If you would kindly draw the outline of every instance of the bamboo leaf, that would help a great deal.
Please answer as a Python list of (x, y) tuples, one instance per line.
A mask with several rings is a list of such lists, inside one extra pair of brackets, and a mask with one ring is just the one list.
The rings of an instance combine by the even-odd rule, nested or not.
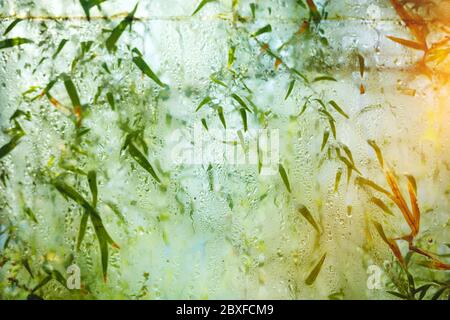
[(162, 82), (143, 59), (141, 55), (137, 55), (133, 57), (133, 61), (140, 70), (146, 75), (154, 81), (160, 86), (163, 87), (167, 86)]
[(32, 279), (33, 277), (34, 279), (34, 275), (27, 259), (26, 258), (22, 260), (22, 263), (25, 268), (30, 275)]
[(206, 122), (206, 119), (202, 118), (201, 120), (202, 124), (207, 131), (209, 130)]
[(393, 212), (389, 209), (389, 208), (383, 201), (378, 198), (374, 197), (372, 197), (371, 200), (374, 204), (384, 211), (385, 213), (389, 215), (394, 216)]
[(365, 76), (364, 75), (365, 67), (365, 61), (364, 57), (360, 54), (358, 54), (357, 57), (358, 57), (359, 67), (361, 77)]
[(83, 240), (85, 235), (88, 221), (89, 215), (88, 211), (84, 212), (81, 219), (80, 224), (77, 242), (77, 251), (79, 251)]
[(399, 248), (395, 240), (389, 239), (387, 237), (384, 232), (383, 227), (378, 222), (374, 221), (373, 220), (374, 226), (375, 224), (376, 229), (384, 242), (389, 246), (391, 250), (402, 266), (404, 269), (406, 266), (403, 257)]
[(223, 109), (220, 105), (217, 110), (219, 118), (224, 128), (226, 129), (226, 123), (223, 111)]
[(312, 285), (315, 281), (320, 272), (324, 262), (327, 254), (325, 253), (320, 259), (310, 273), (304, 282), (308, 285)]
[(94, 6), (98, 6), (102, 3), (106, 1), (107, 0), (80, 0), (80, 3), (83, 9), (88, 20), (89, 22), (90, 20), (90, 11)]
[(286, 101), (290, 95), (291, 94), (295, 84), (295, 79), (293, 80), (289, 83), (289, 85), (285, 98)]
[(375, 190), (387, 195), (390, 199), (392, 196), (389, 191), (388, 191), (380, 186), (374, 182), (368, 179), (361, 177), (357, 177), (355, 181), (358, 184), (362, 186), (368, 186), (374, 189)]
[(11, 38), (3, 40), (0, 41), (0, 50), (16, 46), (19, 46), (25, 44), (33, 43), (33, 41), (29, 39), (25, 38), (18, 37), (14, 38)]
[(78, 120), (78, 125), (80, 125), (82, 116), (81, 103), (79, 97), (78, 92), (70, 76), (64, 73), (61, 76), (63, 80), (64, 84), (64, 85), (69, 96), (73, 107), (73, 111), (76, 116)]
[(279, 163), (279, 173), (289, 193), (291, 193), (291, 189), (288, 177), (286, 171), (281, 163), (280, 165)]
[(106, 95), (108, 103), (113, 111), (114, 109), (115, 111), (115, 101), (114, 96), (112, 92), (108, 92)]
[(228, 69), (230, 69), (235, 60), (235, 54), (236, 46), (231, 46), (228, 51)]
[(336, 173), (335, 179), (334, 192), (337, 192), (339, 185), (340, 180), (342, 175), (342, 169), (339, 168)]
[(198, 106), (195, 111), (196, 113), (199, 110), (205, 105), (212, 101), (211, 97), (209, 96), (206, 97), (202, 100)]
[(409, 300), (409, 297), (400, 293), (393, 291), (385, 291), (388, 293), (395, 296), (405, 300)]
[(33, 222), (38, 223), (38, 221), (34, 213), (31, 208), (27, 207), (24, 210), (27, 215), (30, 219), (32, 219)]
[(410, 211), (398, 185), (397, 180), (393, 173), (388, 169), (386, 169), (385, 172), (386, 179), (391, 189), (392, 193), (392, 199), (400, 209), (406, 221), (410, 227), (412, 231), (413, 236), (417, 235), (419, 228), (419, 221), (417, 221), (415, 215)]
[(248, 128), (247, 123), (247, 116), (246, 111), (243, 107), (242, 109), (241, 107), (240, 112), (243, 123), (244, 129), (244, 131), (247, 131)]
[(88, 176), (87, 176), (90, 189), (92, 196), (92, 206), (96, 209), (98, 198), (97, 177), (96, 170), (92, 170), (88, 172)]
[(368, 144), (372, 147), (376, 154), (378, 160), (380, 164), (381, 168), (384, 168), (384, 161), (381, 150), (380, 149), (374, 140), (367, 140)]
[(65, 45), (68, 41), (67, 39), (62, 39), (59, 44), (56, 51), (55, 52), (52, 57), (52, 59), (55, 59), (62, 50), (63, 49)]
[(251, 37), (256, 37), (262, 34), (272, 32), (272, 29), (270, 24), (268, 24), (263, 27), (259, 29), (251, 35), (253, 36)]
[(196, 8), (192, 14), (192, 16), (199, 12), (205, 5), (211, 2), (214, 2), (218, 0), (202, 0)]
[(10, 24), (8, 26), (5, 30), (3, 34), (3, 36), (6, 36), (17, 24), (23, 20), (24, 19), (18, 18), (16, 19)]
[(319, 151), (323, 151), (324, 148), (329, 138), (330, 133), (329, 132), (328, 130), (325, 130), (323, 136), (321, 147), (321, 150)]
[(321, 18), (321, 16), (316, 5), (313, 0), (306, 0), (306, 2), (310, 11), (310, 13), (313, 19), (316, 24), (320, 22)]
[(320, 77), (316, 77), (312, 82), (327, 81), (332, 81), (337, 82), (337, 81), (334, 77), (328, 76), (318, 76)]
[(251, 113), (252, 112), (248, 107), (244, 101), (241, 97), (234, 93), (231, 96), (232, 98), (238, 102), (241, 106), (242, 107), (246, 110)]
[(318, 233), (322, 233), (320, 231), (319, 225), (316, 222), (311, 213), (306, 206), (302, 205), (299, 205), (299, 207), (297, 209), (300, 214), (309, 222)]
[(431, 300), (438, 300), (443, 293), (449, 288), (447, 287), (443, 287), (439, 289), (438, 289), (431, 298)]
[(329, 103), (334, 109), (346, 118), (349, 119), (349, 117), (339, 106), (335, 101), (331, 100), (330, 99)]
[(133, 142), (130, 141), (128, 144), (128, 150), (130, 154), (137, 163), (143, 168), (159, 183), (161, 183), (161, 181), (157, 175), (153, 168), (147, 159), (141, 151), (135, 146)]
[(116, 44), (118, 40), (127, 27), (131, 27), (132, 23), (134, 19), (134, 15), (137, 9), (138, 5), (137, 3), (134, 8), (131, 13), (130, 13), (115, 27), (106, 41), (106, 47), (109, 52), (115, 51), (116, 49)]
[(399, 38), (391, 36), (388, 36), (386, 37), (393, 41), (406, 47), (417, 50), (426, 50), (426, 46), (423, 44), (413, 41)]
[(41, 288), (47, 284), (52, 278), (52, 277), (53, 276), (49, 275), (45, 277), (37, 286), (33, 288), (31, 292), (33, 293)]
[(25, 133), (21, 132), (17, 134), (11, 139), (11, 140), (0, 148), (0, 159), (1, 159), (10, 153), (19, 143), (24, 134)]

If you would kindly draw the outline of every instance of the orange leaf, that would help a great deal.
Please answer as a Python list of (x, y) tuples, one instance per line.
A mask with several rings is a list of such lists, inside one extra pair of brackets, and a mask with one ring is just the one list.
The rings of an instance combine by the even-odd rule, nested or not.
[(396, 179), (392, 172), (388, 169), (386, 169), (385, 172), (386, 179), (392, 191), (392, 199), (400, 209), (406, 221), (410, 227), (412, 231), (412, 235), (414, 236), (418, 234), (417, 224), (413, 215), (410, 211), (404, 198), (401, 192)]
[(419, 42), (424, 44), (426, 50), (426, 36), (428, 33), (428, 29), (425, 22), (422, 18), (407, 11), (404, 7), (404, 5), (397, 0), (390, 0), (393, 6), (397, 13), (410, 31)]
[(418, 50), (426, 50), (426, 46), (423, 44), (413, 41), (395, 37), (391, 36), (388, 36), (386, 37), (393, 41), (407, 47)]

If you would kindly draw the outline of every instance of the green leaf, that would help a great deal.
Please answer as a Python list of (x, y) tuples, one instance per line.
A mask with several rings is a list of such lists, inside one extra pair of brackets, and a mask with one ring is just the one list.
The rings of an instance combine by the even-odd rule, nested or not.
[(446, 287), (443, 287), (439, 289), (438, 289), (431, 298), (431, 300), (438, 300), (443, 293), (448, 289), (450, 288)]
[(98, 6), (102, 3), (106, 1), (107, 0), (80, 0), (80, 3), (83, 9), (88, 20), (89, 22), (90, 20), (90, 11), (94, 6)]
[(346, 118), (349, 119), (349, 117), (339, 106), (334, 100), (330, 100), (329, 103), (334, 109)]
[(31, 218), (33, 222), (38, 223), (38, 221), (34, 213), (31, 208), (27, 207), (24, 210), (27, 215), (27, 216)]
[(92, 170), (88, 172), (88, 176), (87, 176), (90, 189), (92, 196), (92, 206), (96, 209), (98, 198), (97, 177), (96, 170)]
[(161, 82), (160, 80), (148, 65), (143, 59), (141, 55), (135, 55), (132, 60), (141, 71), (150, 78), (154, 81), (160, 86), (163, 87), (168, 86)]
[(315, 266), (310, 273), (304, 282), (308, 285), (312, 285), (315, 281), (320, 272), (324, 262), (327, 254), (323, 254), (323, 255)]
[(11, 48), (9, 47), (19, 46), (24, 44), (33, 43), (33, 41), (29, 39), (25, 38), (17, 37), (15, 38), (11, 38), (3, 40), (0, 41), (0, 49)]
[(25, 133), (21, 132), (17, 134), (11, 139), (11, 140), (0, 148), (0, 159), (1, 159), (7, 155), (19, 144), (20, 140), (24, 135), (24, 134)]
[(309, 222), (318, 233), (320, 233), (320, 229), (318, 224), (316, 222), (312, 215), (306, 206), (302, 205), (299, 205), (297, 209), (300, 214)]
[(17, 24), (23, 20), (24, 19), (18, 18), (16, 19), (10, 24), (8, 26), (5, 30), (3, 34), (3, 36), (6, 36)]
[(112, 92), (108, 92), (106, 95), (108, 103), (111, 107), (112, 110), (115, 110), (115, 100)]
[(89, 215), (88, 211), (84, 212), (81, 219), (80, 224), (77, 242), (77, 251), (79, 251), (83, 240), (85, 235), (88, 221)]
[(20, 109), (17, 109), (9, 119), (11, 121), (22, 116), (25, 117), (26, 120), (31, 120), (31, 115), (30, 111), (26, 111), (26, 112)]
[(207, 131), (209, 130), (206, 122), (206, 119), (202, 118), (201, 120), (202, 124)]
[(244, 129), (244, 131), (247, 131), (248, 127), (247, 122), (247, 116), (246, 111), (243, 107), (242, 109), (241, 107), (240, 112), (243, 123)]
[(62, 39), (59, 44), (56, 51), (55, 52), (52, 57), (52, 59), (55, 59), (62, 50), (63, 49), (65, 45), (68, 41), (67, 39)]
[(132, 23), (134, 19), (134, 15), (137, 9), (138, 5), (137, 3), (131, 13), (128, 14), (112, 31), (109, 37), (107, 38), (106, 43), (106, 47), (109, 52), (115, 51), (116, 49), (116, 44), (118, 40), (122, 34), (128, 26), (131, 28)]
[(329, 131), (327, 130), (325, 130), (323, 136), (321, 148), (321, 150), (322, 152), (329, 138)]
[(251, 113), (252, 112), (248, 107), (244, 101), (241, 97), (234, 93), (231, 96), (232, 98), (238, 102), (241, 106), (242, 107), (246, 110)]
[(196, 8), (192, 14), (192, 16), (199, 12), (205, 5), (211, 2), (214, 2), (218, 0), (202, 0)]
[(272, 32), (272, 29), (270, 24), (268, 24), (258, 30), (251, 35), (254, 37), (256, 37), (262, 34)]
[(64, 73), (61, 75), (67, 92), (70, 98), (73, 108), (75, 112), (81, 108), (81, 104), (77, 90), (70, 76)]
[(250, 3), (250, 6), (249, 4), (251, 11), (253, 20), (254, 19), (255, 19), (256, 4), (254, 3)]
[(291, 193), (291, 189), (288, 177), (286, 171), (281, 163), (280, 165), (279, 163), (279, 173), (289, 193)]
[(228, 69), (230, 69), (235, 60), (235, 54), (236, 46), (231, 46), (228, 51)]
[(141, 151), (135, 146), (133, 142), (130, 141), (128, 144), (128, 150), (130, 154), (137, 163), (144, 169), (159, 183), (161, 183), (161, 181), (157, 175), (153, 168), (147, 159)]
[(32, 279), (33, 277), (34, 279), (34, 275), (31, 268), (29, 264), (29, 262), (25, 257), (22, 261), (22, 263), (25, 268), (30, 275)]
[(392, 295), (400, 298), (405, 300), (409, 300), (409, 297), (398, 292), (392, 291), (388, 291), (386, 292)]
[(198, 106), (195, 111), (196, 113), (199, 110), (205, 105), (212, 101), (211, 97), (209, 96), (206, 97), (202, 100)]
[(226, 123), (223, 111), (223, 109), (220, 105), (217, 110), (219, 118), (224, 128), (226, 129)]
[(320, 77), (316, 77), (313, 81), (313, 82), (326, 81), (336, 81), (334, 82), (338, 81), (333, 77), (329, 76), (318, 76)]
[(33, 293), (41, 288), (47, 284), (52, 278), (51, 274), (50, 276), (49, 274), (48, 276), (44, 278), (41, 282), (39, 282), (37, 286), (33, 288), (31, 292)]
[(293, 80), (289, 83), (289, 85), (286, 96), (285, 95), (285, 100), (287, 100), (291, 93), (294, 87), (295, 83), (295, 79)]

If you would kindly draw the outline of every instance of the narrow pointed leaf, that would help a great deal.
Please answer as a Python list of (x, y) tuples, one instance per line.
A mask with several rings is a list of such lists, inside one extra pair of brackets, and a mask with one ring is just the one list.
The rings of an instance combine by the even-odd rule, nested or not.
[(376, 197), (372, 197), (371, 200), (374, 204), (384, 211), (385, 213), (389, 215), (394, 216), (393, 212), (392, 212), (386, 204), (380, 199)]
[(284, 184), (285, 184), (286, 188), (287, 189), (289, 193), (291, 193), (291, 189), (289, 181), (286, 170), (284, 168), (282, 164), (279, 164), (279, 173), (281, 177)]
[(349, 117), (339, 106), (335, 101), (331, 100), (330, 99), (329, 103), (334, 109), (346, 118), (349, 119)]
[(246, 110), (251, 113), (251, 111), (248, 107), (244, 101), (241, 97), (234, 93), (231, 95), (233, 99), (237, 101), (241, 106), (242, 107)]
[(286, 101), (292, 92), (295, 84), (295, 80), (292, 80), (289, 84), (289, 85), (285, 98)]
[(306, 206), (302, 205), (299, 205), (299, 207), (297, 209), (300, 214), (309, 222), (318, 233), (320, 233), (320, 229), (319, 226), (313, 217), (311, 213)]
[(130, 141), (128, 145), (128, 150), (130, 154), (137, 163), (143, 168), (159, 183), (161, 183), (161, 181), (157, 175), (153, 168), (147, 159), (144, 155), (134, 144), (134, 143)]
[(195, 111), (196, 113), (199, 110), (205, 105), (212, 101), (211, 97), (209, 96), (206, 97), (202, 100), (198, 106)]
[(192, 16), (199, 12), (205, 5), (211, 2), (214, 2), (218, 0), (202, 0), (196, 8), (192, 14)]
[(23, 19), (18, 18), (16, 19), (10, 24), (8, 26), (5, 30), (3, 34), (3, 36), (6, 36), (17, 24), (23, 20)]
[(140, 55), (133, 57), (133, 61), (140, 70), (151, 79), (156, 82), (159, 86), (164, 87), (166, 86), (157, 76), (143, 59), (142, 56), (138, 56)]
[(220, 105), (217, 110), (219, 118), (224, 128), (226, 129), (226, 123), (223, 111), (223, 109)]
[(33, 43), (33, 41), (29, 39), (25, 38), (17, 37), (16, 38), (12, 38), (3, 40), (0, 41), (0, 49), (4, 49), (25, 44)]
[(247, 122), (247, 117), (246, 110), (243, 108), (241, 108), (240, 111), (241, 116), (244, 128), (244, 131), (247, 131), (248, 127)]
[(135, 12), (136, 12), (138, 4), (136, 4), (134, 8), (131, 13), (130, 13), (115, 27), (106, 41), (106, 47), (109, 52), (113, 52), (116, 48), (116, 44), (118, 40), (127, 27), (131, 25), (133, 21)]
[(262, 34), (272, 32), (272, 29), (270, 24), (268, 24), (258, 30), (251, 35), (254, 37), (256, 37)]
[(308, 285), (312, 285), (315, 281), (321, 270), (327, 254), (325, 253), (320, 259), (310, 273), (304, 282)]

